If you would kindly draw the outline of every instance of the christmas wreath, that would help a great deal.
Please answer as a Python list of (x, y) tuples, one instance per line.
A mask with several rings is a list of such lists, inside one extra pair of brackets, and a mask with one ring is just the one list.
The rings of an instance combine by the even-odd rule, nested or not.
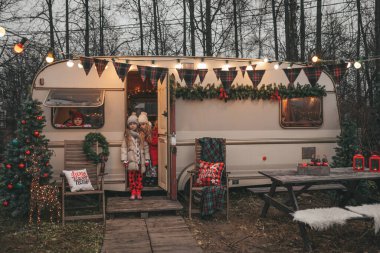
[[(108, 156), (109, 154), (109, 144), (104, 136), (100, 133), (90, 133), (85, 136), (85, 140), (83, 146), (83, 150), (86, 155), (87, 159), (97, 164), (101, 161), (101, 157), (104, 156)], [(102, 148), (102, 152), (98, 154), (93, 150), (93, 145), (97, 142), (100, 147)]]

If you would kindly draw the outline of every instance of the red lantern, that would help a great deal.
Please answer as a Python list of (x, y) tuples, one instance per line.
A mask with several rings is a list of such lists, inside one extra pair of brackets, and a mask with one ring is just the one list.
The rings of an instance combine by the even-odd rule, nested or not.
[(6, 168), (9, 169), (11, 169), (12, 165), (11, 167), (11, 164), (6, 164)]
[(13, 185), (11, 183), (7, 185), (7, 187), (9, 190), (13, 189)]
[(33, 135), (36, 137), (39, 137), (40, 134), (39, 131), (34, 131)]
[(356, 171), (364, 171), (365, 162), (364, 161), (364, 156), (360, 154), (356, 154), (355, 156), (354, 154), (353, 161), (353, 169)]
[(380, 172), (380, 156), (376, 154), (373, 154), (369, 159), (369, 167), (370, 171), (375, 172)]
[(25, 164), (21, 163), (17, 166), (21, 169), (25, 168)]

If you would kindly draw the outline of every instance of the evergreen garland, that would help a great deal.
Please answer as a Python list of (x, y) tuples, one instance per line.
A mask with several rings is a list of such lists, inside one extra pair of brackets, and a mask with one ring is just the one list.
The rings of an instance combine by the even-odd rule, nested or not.
[(225, 91), (222, 86), (217, 87), (213, 84), (208, 84), (204, 87), (199, 85), (192, 86), (194, 87), (180, 86), (177, 82), (177, 86), (171, 87), (171, 91), (175, 98), (181, 98), (185, 100), (198, 100), (202, 101), (205, 99), (213, 99), (218, 98), (226, 101), (231, 100), (244, 100), (248, 99), (255, 100), (263, 99), (264, 100), (286, 98), (296, 98), (313, 96), (318, 97), (326, 96), (325, 86), (318, 85), (312, 86), (309, 84), (303, 85), (297, 84), (296, 86), (292, 85), (286, 86), (281, 84), (279, 85), (274, 84), (262, 85), (259, 89), (246, 85), (239, 85), (231, 87), (227, 93), (227, 95), (220, 95)]
[[(109, 154), (109, 144), (104, 136), (100, 133), (90, 133), (86, 135), (85, 140), (83, 144), (83, 150), (87, 157), (87, 159), (97, 164), (101, 161), (101, 156), (108, 156)], [(93, 146), (97, 141), (99, 145), (102, 149), (102, 152), (98, 154), (93, 150)]]

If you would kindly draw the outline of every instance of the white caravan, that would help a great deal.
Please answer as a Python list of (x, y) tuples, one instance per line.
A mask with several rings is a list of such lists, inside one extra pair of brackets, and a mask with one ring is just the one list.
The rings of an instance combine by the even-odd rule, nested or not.
[[(239, 186), (265, 184), (270, 183), (258, 174), (259, 170), (295, 168), (296, 164), (315, 154), (331, 160), (336, 146), (336, 136), (340, 134), (339, 116), (334, 83), (330, 76), (323, 71), (318, 83), (325, 86), (328, 95), (321, 99), (312, 97), (290, 100), (283, 99), (279, 101), (267, 100), (230, 100), (226, 102), (219, 99), (190, 100), (170, 99), (170, 79), (182, 86), (186, 86), (185, 81), (181, 81), (177, 69), (179, 62), (183, 68), (194, 69), (201, 63), (208, 71), (202, 83), (196, 78), (195, 83), (204, 86), (211, 83), (218, 87), (221, 82), (216, 76), (213, 69), (220, 68), (227, 63), (231, 67), (236, 67), (238, 73), (232, 85), (253, 85), (247, 74), (243, 76), (240, 67), (255, 64), (257, 70), (266, 70), (258, 87), (269, 84), (289, 84), (288, 79), (282, 69), (290, 66), (284, 62), (277, 71), (273, 68), (276, 63), (266, 63), (260, 60), (225, 58), (141, 56), (127, 56), (123, 57), (92, 57), (109, 61), (100, 78), (94, 64), (87, 76), (83, 69), (78, 67), (79, 59), (74, 60), (74, 67), (68, 67), (66, 61), (56, 62), (45, 67), (36, 75), (33, 85), (33, 98), (43, 102), (43, 109), (47, 122), (44, 133), (50, 141), (49, 146), (54, 152), (51, 162), (54, 172), (53, 176), (56, 180), (64, 166), (64, 140), (84, 140), (85, 135), (91, 132), (101, 132), (110, 143), (110, 156), (106, 166), (105, 190), (125, 191), (125, 172), (120, 160), (120, 148), (128, 114), (133, 110), (146, 110), (152, 121), (157, 119), (159, 131), (159, 154), (158, 185), (168, 192), (168, 196), (175, 199), (178, 191), (184, 189), (188, 180), (187, 170), (194, 168), (194, 138), (213, 137), (226, 138), (227, 148), (227, 169), (233, 177), (241, 177), (241, 179), (232, 181), (230, 186)], [(168, 69), (168, 73), (157, 85), (157, 91), (147, 86), (148, 79), (143, 82), (136, 66), (162, 67)], [(84, 127), (65, 127), (71, 113), (80, 111), (91, 122)], [(113, 61), (132, 64), (124, 82), (119, 78), (112, 63)], [(305, 74), (302, 70), (295, 82), (303, 85), (309, 83)], [(294, 64), (293, 68), (303, 67)], [(318, 124), (309, 124), (311, 120)], [(139, 92), (145, 89), (145, 93)]]

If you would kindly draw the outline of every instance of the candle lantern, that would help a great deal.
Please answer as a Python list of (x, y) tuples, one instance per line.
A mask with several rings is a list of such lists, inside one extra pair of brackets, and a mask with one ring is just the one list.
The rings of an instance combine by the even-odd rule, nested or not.
[(373, 154), (369, 159), (369, 167), (370, 171), (375, 172), (380, 172), (380, 156), (376, 154)]
[(353, 169), (356, 171), (364, 171), (365, 162), (364, 160), (364, 156), (360, 154), (355, 154), (353, 158)]

